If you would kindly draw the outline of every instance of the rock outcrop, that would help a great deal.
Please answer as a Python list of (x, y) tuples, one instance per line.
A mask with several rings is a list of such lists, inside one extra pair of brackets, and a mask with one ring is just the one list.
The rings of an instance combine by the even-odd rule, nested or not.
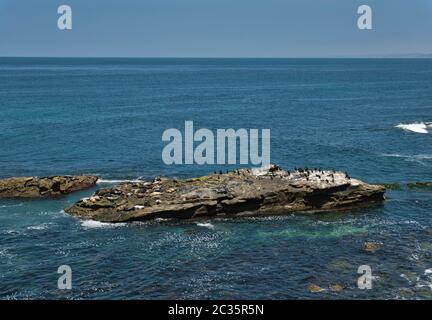
[(408, 183), (407, 185), (409, 189), (419, 189), (432, 190), (432, 182), (416, 182), (414, 183)]
[(4, 179), (0, 179), (0, 198), (34, 198), (55, 197), (81, 190), (94, 186), (98, 179), (96, 176), (52, 176), (50, 177), (19, 177)]
[(380, 244), (376, 242), (375, 242), (368, 241), (364, 242), (362, 246), (362, 250), (366, 252), (373, 252), (377, 251), (380, 247)]
[(123, 183), (110, 188), (100, 189), (88, 198), (82, 199), (72, 206), (64, 210), (68, 213), (82, 218), (108, 222), (121, 222), (162, 218), (174, 218), (185, 219), (221, 216), (229, 217), (280, 214), (302, 211), (317, 211), (347, 208), (380, 202), (384, 199), (385, 187), (377, 185), (371, 185), (349, 177), (346, 173), (331, 171), (301, 169), (293, 172), (285, 171), (274, 165), (261, 169), (242, 169), (224, 174), (215, 174), (187, 180), (167, 179), (158, 178), (151, 182), (133, 182)]

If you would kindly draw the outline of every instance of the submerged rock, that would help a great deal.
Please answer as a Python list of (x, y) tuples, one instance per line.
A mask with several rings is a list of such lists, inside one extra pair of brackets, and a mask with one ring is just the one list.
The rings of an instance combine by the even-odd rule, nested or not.
[(307, 290), (311, 293), (318, 293), (323, 291), (326, 289), (321, 288), (319, 285), (313, 284), (309, 284)]
[(414, 183), (408, 183), (407, 185), (409, 189), (421, 189), (432, 190), (432, 182), (416, 182)]
[(388, 190), (402, 190), (402, 186), (398, 183), (381, 183), (379, 184), (383, 186)]
[(373, 242), (367, 241), (363, 243), (362, 247), (363, 251), (368, 252), (373, 252), (377, 251), (380, 247), (380, 244), (376, 242)]
[(350, 263), (345, 259), (341, 258), (338, 258), (331, 261), (328, 266), (332, 271), (337, 271), (337, 272), (342, 274), (351, 273), (353, 269), (354, 268), (352, 264)]
[(110, 188), (98, 190), (92, 197), (82, 199), (64, 211), (81, 218), (109, 222), (120, 222), (161, 218), (174, 218), (185, 219), (222, 216), (250, 216), (280, 214), (302, 211), (320, 211), (347, 208), (380, 202), (384, 199), (385, 187), (367, 184), (355, 179), (350, 178), (346, 173), (329, 171), (301, 169), (293, 172), (285, 171), (274, 165), (259, 169), (242, 169), (224, 174), (214, 174), (193, 179), (184, 180), (156, 179), (152, 182), (133, 182), (123, 183)]
[(339, 292), (345, 289), (345, 286), (343, 284), (335, 283), (336, 284), (331, 284), (329, 287), (330, 291), (335, 292)]
[(96, 176), (52, 176), (50, 177), (17, 177), (5, 179), (0, 179), (0, 198), (31, 198), (54, 197), (85, 189), (94, 186), (98, 179)]

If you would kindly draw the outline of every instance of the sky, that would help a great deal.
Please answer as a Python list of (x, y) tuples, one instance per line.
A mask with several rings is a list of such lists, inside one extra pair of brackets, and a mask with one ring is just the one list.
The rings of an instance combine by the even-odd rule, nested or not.
[[(18, 0), (0, 0), (0, 56), (61, 57), (337, 57), (368, 56), (393, 56), (409, 54), (432, 54), (432, 0), (230, 0)], [(357, 8), (364, 3), (373, 9), (373, 30), (359, 30), (357, 26)], [(58, 15), (57, 8), (64, 3), (72, 8), (73, 30), (59, 30), (57, 26)]]

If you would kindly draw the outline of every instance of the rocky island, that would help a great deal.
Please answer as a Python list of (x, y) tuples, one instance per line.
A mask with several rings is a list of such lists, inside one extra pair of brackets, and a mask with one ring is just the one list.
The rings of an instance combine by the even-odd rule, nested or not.
[(55, 197), (92, 187), (96, 184), (98, 177), (94, 176), (51, 176), (49, 177), (19, 177), (4, 179), (0, 179), (0, 198), (38, 198)]
[(80, 218), (108, 222), (125, 222), (164, 218), (191, 219), (214, 217), (227, 217), (283, 214), (295, 212), (315, 212), (356, 207), (383, 202), (385, 190), (385, 186), (368, 184), (352, 178), (347, 174), (339, 171), (315, 169), (298, 169), (291, 172), (283, 170), (274, 164), (260, 169), (241, 169), (225, 173), (220, 172), (197, 178), (184, 180), (156, 178), (151, 182), (125, 182), (112, 187), (98, 190), (91, 197), (82, 199), (64, 211)]

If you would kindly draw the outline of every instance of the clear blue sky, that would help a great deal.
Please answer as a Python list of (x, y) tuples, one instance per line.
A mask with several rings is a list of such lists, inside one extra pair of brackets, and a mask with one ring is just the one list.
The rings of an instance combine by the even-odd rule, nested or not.
[[(432, 0), (195, 0), (0, 0), (0, 56), (68, 56), (163, 57), (318, 57), (341, 56), (394, 55), (412, 53), (432, 53)], [(357, 29), (357, 9), (362, 3), (372, 6), (374, 31), (362, 31)], [(73, 31), (61, 31), (57, 29), (57, 6), (67, 4), (73, 8)]]

